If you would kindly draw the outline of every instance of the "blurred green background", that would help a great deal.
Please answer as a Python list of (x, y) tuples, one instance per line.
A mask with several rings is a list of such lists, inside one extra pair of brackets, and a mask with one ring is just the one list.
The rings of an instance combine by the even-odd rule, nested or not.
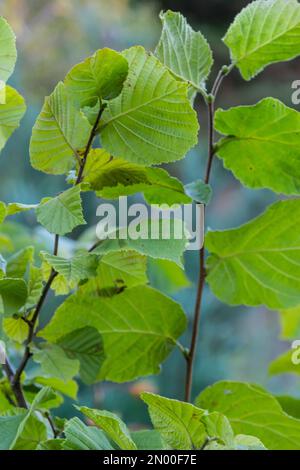
[[(195, 29), (201, 29), (214, 51), (215, 65), (213, 71), (213, 79), (221, 65), (229, 63), (228, 51), (221, 40), (234, 16), (249, 2), (240, 0), (144, 0), (0, 0), (0, 14), (6, 17), (16, 31), (19, 55), (15, 73), (10, 81), (26, 98), (28, 109), (20, 129), (16, 132), (1, 155), (0, 201), (11, 202), (35, 203), (45, 196), (52, 195), (64, 188), (64, 178), (49, 176), (37, 172), (30, 167), (28, 149), (32, 126), (45, 97), (72, 66), (105, 45), (118, 51), (139, 43), (149, 50), (154, 49), (160, 34), (159, 10), (168, 8), (184, 13)], [(195, 371), (194, 394), (213, 382), (221, 379), (246, 380), (260, 383), (274, 392), (300, 394), (299, 383), (291, 376), (268, 377), (268, 363), (288, 346), (279, 340), (278, 314), (264, 309), (230, 308), (220, 303), (206, 290)], [(146, 389), (173, 397), (183, 398), (184, 362), (176, 352), (164, 365), (161, 376), (143, 379), (131, 385), (100, 384), (89, 388), (80, 386), (79, 402), (116, 411), (134, 426), (147, 420), (145, 409), (138, 399), (139, 392)], [(224, 171), (221, 161), (214, 161), (212, 184), (214, 189), (214, 196), (208, 212), (207, 225), (214, 229), (234, 227), (260, 213), (275, 198), (270, 191), (252, 191), (242, 188), (230, 173)], [(291, 107), (291, 83), (300, 77), (299, 60), (270, 67), (250, 83), (244, 82), (236, 70), (225, 82), (216, 105), (224, 107), (240, 104), (251, 104), (266, 96), (275, 96)], [(167, 166), (170, 173), (187, 183), (202, 175), (206, 159), (206, 110), (202, 100), (197, 98), (196, 104), (201, 126), (198, 147), (192, 150), (185, 160)], [(186, 257), (186, 268), (192, 285), (174, 296), (183, 305), (188, 315), (192, 316), (198, 265), (197, 255), (189, 252)], [(35, 225), (35, 218), (29, 213), (19, 219), (28, 229), (28, 238), (37, 240), (46, 236)], [(96, 223), (95, 210), (98, 201), (84, 198), (89, 227)], [(66, 401), (58, 413), (65, 416), (75, 415), (71, 402)], [(60, 299), (52, 299), (44, 313), (44, 319), (51, 314)]]

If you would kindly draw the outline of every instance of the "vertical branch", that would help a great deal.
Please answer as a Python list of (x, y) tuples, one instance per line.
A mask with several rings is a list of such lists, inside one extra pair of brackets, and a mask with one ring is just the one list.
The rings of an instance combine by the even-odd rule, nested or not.
[[(192, 334), (189, 352), (186, 358), (187, 360), (186, 378), (185, 385), (185, 400), (190, 402), (193, 380), (193, 370), (197, 346), (198, 337), (201, 315), (201, 310), (203, 294), (204, 290), (206, 273), (205, 260), (205, 248), (203, 244), (199, 254), (199, 274), (195, 306), (193, 319)], [(208, 109), (208, 157), (204, 181), (207, 185), (209, 183), (211, 174), (213, 159), (215, 154), (214, 145), (214, 103), (224, 77), (230, 72), (232, 67), (223, 66), (219, 73), (214, 84), (210, 95), (208, 95), (206, 101)]]

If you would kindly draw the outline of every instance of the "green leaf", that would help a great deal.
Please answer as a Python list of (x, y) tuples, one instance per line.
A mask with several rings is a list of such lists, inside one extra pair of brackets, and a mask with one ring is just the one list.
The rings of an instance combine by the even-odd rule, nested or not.
[(295, 418), (300, 419), (300, 400), (296, 398), (289, 396), (281, 395), (283, 396), (276, 396), (276, 399), (280, 404), (283, 410), (289, 415)]
[(292, 374), (296, 374), (300, 375), (300, 367), (298, 362), (293, 361), (293, 357), (299, 359), (299, 352), (292, 349), (290, 349), (284, 353), (271, 362), (269, 366), (269, 373), (272, 375), (284, 374), (287, 373)]
[(41, 269), (31, 265), (30, 268), (29, 272), (28, 291), (28, 296), (26, 304), (27, 307), (31, 307), (35, 305), (38, 301), (40, 297), (43, 287), (43, 279)]
[(6, 269), (7, 263), (5, 259), (3, 258), (1, 254), (0, 255), (0, 278), (3, 278), (4, 277), (6, 273)]
[(204, 36), (199, 32), (195, 32), (180, 13), (168, 10), (167, 12), (161, 12), (160, 16), (163, 26), (161, 37), (155, 52), (156, 56), (178, 77), (190, 83), (196, 92), (200, 87), (205, 90), (205, 82), (209, 75), (213, 64), (212, 52)]
[[(0, 105), (0, 150), (2, 150), (6, 143), (9, 138), (12, 134), (19, 126), (21, 120), (26, 110), (26, 107), (24, 99), (19, 93), (10, 86), (6, 86), (5, 91), (5, 103)], [(0, 24), (0, 31), (1, 29), (1, 22)], [(1, 45), (1, 38), (0, 43)], [(1, 61), (1, 55), (0, 58)]]
[(173, 449), (186, 450), (195, 449), (200, 449), (205, 441), (206, 433), (202, 419), (204, 411), (191, 404), (182, 402), (145, 392), (141, 394), (141, 398), (148, 406), (149, 412), (154, 428), (159, 432), (166, 443)]
[(202, 417), (202, 421), (205, 427), (206, 432), (209, 438), (210, 439), (218, 442), (230, 447), (233, 447), (234, 443), (234, 434), (231, 426), (229, 421), (226, 416), (220, 413), (216, 412), (212, 412)]
[(296, 339), (300, 337), (300, 307), (298, 305), (294, 308), (282, 310), (279, 312), (280, 316), (281, 326), (281, 338), (285, 340), (292, 339)]
[(102, 143), (105, 149), (115, 156), (125, 158), (129, 161), (149, 166), (159, 163), (173, 161), (183, 158), (190, 149), (197, 144), (198, 124), (195, 111), (191, 107), (187, 97), (187, 84), (175, 80), (168, 71), (153, 55), (149, 54), (141, 47), (137, 46), (129, 49), (123, 53), (129, 64), (129, 74), (120, 97), (109, 103), (103, 115), (103, 123), (100, 127)]
[(7, 216), (10, 216), (24, 212), (34, 209), (35, 209), (39, 206), (36, 204), (25, 204), (14, 202), (16, 203), (9, 203), (7, 206)]
[(89, 281), (88, 285), (84, 285), (84, 290), (92, 288), (92, 290), (97, 291), (103, 288), (114, 287), (133, 287), (139, 285), (147, 284), (147, 277), (146, 273), (147, 263), (147, 258), (133, 251), (118, 251), (109, 253), (108, 253), (102, 257), (98, 268), (97, 277)]
[(187, 277), (184, 270), (182, 268), (172, 261), (162, 259), (158, 259), (148, 258), (148, 265), (149, 277), (151, 285), (157, 289), (162, 291), (168, 294), (173, 294), (182, 289), (188, 287), (192, 284)]
[(76, 109), (73, 99), (70, 97), (64, 84), (61, 81), (50, 96), (46, 98), (43, 108), (34, 125), (30, 145), (30, 151), (31, 163), (34, 168), (43, 172), (53, 174), (63, 174), (68, 172), (76, 164), (76, 154), (78, 157), (78, 151), (86, 146), (91, 132), (91, 126), (86, 118), (81, 111)]
[(300, 237), (298, 227), (298, 223), (300, 215), (300, 200), (288, 200), (278, 202), (272, 205), (261, 215), (239, 228), (225, 231), (209, 232), (206, 238), (206, 248), (213, 254), (207, 259), (208, 269), (207, 281), (215, 295), (221, 300), (231, 305), (243, 304), (248, 306), (265, 305), (271, 309), (289, 308), (298, 305), (300, 300)]
[(55, 377), (65, 382), (67, 382), (73, 378), (78, 372), (79, 368), (79, 361), (75, 359), (70, 359), (65, 353), (62, 348), (54, 344), (50, 344), (42, 343), (39, 349), (34, 348), (33, 353), (33, 360), (41, 364), (42, 372), (47, 376)]
[[(18, 318), (4, 318), (3, 321), (3, 330), (8, 337), (13, 340), (21, 344), (26, 340), (28, 336), (29, 328), (28, 324), (20, 317), (16, 317)], [(31, 314), (27, 317), (29, 321), (30, 320), (32, 315)]]
[(166, 444), (163, 441), (161, 436), (158, 431), (152, 430), (142, 430), (140, 431), (136, 431), (131, 433), (131, 437), (135, 444), (138, 450), (163, 450), (167, 448)]
[(28, 294), (27, 289), (27, 285), (23, 279), (7, 278), (4, 279), (0, 279), (0, 298), (2, 298), (4, 313), (6, 316), (10, 316), (18, 312), (19, 309), (25, 304)]
[(26, 273), (30, 263), (32, 263), (34, 254), (34, 248), (31, 246), (24, 248), (13, 255), (7, 260), (7, 266), (6, 273), (7, 277), (14, 278), (23, 278)]
[(136, 450), (136, 446), (131, 437), (128, 429), (124, 422), (116, 415), (108, 411), (92, 409), (87, 407), (77, 407), (82, 413), (92, 421), (93, 421), (96, 426), (104, 431), (109, 437), (113, 441), (118, 445), (120, 449), (125, 450)]
[(36, 450), (47, 451), (58, 451), (62, 450), (62, 448), (64, 441), (65, 440), (61, 439), (55, 438), (57, 439), (49, 439), (46, 441), (40, 442)]
[(39, 384), (44, 386), (48, 386), (57, 391), (75, 400), (76, 400), (77, 397), (78, 387), (77, 383), (73, 380), (70, 380), (66, 382), (63, 380), (59, 379), (55, 377), (42, 377), (36, 376), (38, 377), (34, 377), (34, 383)]
[(7, 213), (6, 207), (5, 203), (4, 203), (0, 201), (0, 224), (5, 220)]
[(68, 282), (78, 282), (85, 279), (96, 276), (97, 272), (97, 268), (99, 263), (99, 256), (89, 253), (77, 256), (70, 259), (67, 259), (49, 254), (49, 253), (42, 251), (41, 254), (42, 258), (57, 272), (63, 276)]
[(8, 450), (13, 443), (19, 427), (23, 420), (25, 415), (26, 415), (26, 411), (16, 415), (12, 415), (0, 416), (0, 450)]
[(225, 381), (221, 381), (207, 388), (200, 394), (196, 400), (196, 405), (211, 411), (217, 411), (227, 416), (233, 429), (236, 434), (245, 434), (252, 435), (260, 439), (265, 446), (271, 450), (293, 450), (300, 449), (300, 421), (297, 420), (285, 414), (274, 397), (262, 388), (255, 385), (244, 383)]
[(125, 290), (122, 294), (111, 297), (96, 297), (89, 294), (84, 295), (80, 293), (71, 296), (59, 307), (51, 321), (39, 335), (52, 342), (57, 342), (62, 335), (87, 326), (96, 328), (103, 338), (105, 358), (100, 371), (98, 378), (120, 382), (128, 381), (140, 376), (158, 373), (160, 364), (165, 360), (175, 345), (178, 337), (182, 334), (186, 327), (186, 318), (180, 306), (172, 300), (149, 287), (140, 286)]
[(71, 359), (77, 359), (80, 364), (80, 368), (79, 373), (84, 383), (91, 384), (96, 381), (98, 375), (102, 364), (105, 358), (105, 355), (103, 349), (103, 342), (101, 336), (96, 329), (88, 326), (73, 331), (60, 338), (57, 343), (64, 351), (67, 356)]
[(46, 427), (44, 423), (37, 419), (35, 415), (30, 414), (23, 422), (19, 428), (17, 438), (10, 450), (35, 450), (40, 442), (44, 441), (47, 437), (47, 431)]
[(113, 449), (106, 437), (104, 433), (95, 427), (89, 427), (84, 424), (79, 418), (75, 417), (68, 421), (64, 430), (66, 436), (66, 440), (63, 444), (63, 450), (111, 450)]
[(268, 188), (278, 193), (291, 194), (300, 194), (300, 172), (299, 168), (300, 154), (300, 113), (293, 109), (289, 108), (279, 101), (273, 98), (267, 98), (252, 106), (243, 106), (230, 109), (226, 111), (218, 110), (215, 116), (215, 127), (221, 133), (227, 136), (218, 143), (217, 152), (218, 156), (223, 159), (224, 166), (228, 169), (245, 185), (251, 188)]
[(7, 22), (2, 16), (0, 19), (0, 80), (6, 82), (13, 72), (17, 58), (16, 41), (15, 35), (9, 24)]
[[(161, 217), (159, 221), (152, 219), (143, 219), (136, 224), (134, 223), (133, 228), (141, 228), (141, 232), (145, 227), (145, 236), (136, 239), (131, 235), (130, 228), (124, 227), (111, 231), (108, 238), (104, 239), (93, 252), (99, 254), (104, 254), (117, 251), (132, 250), (150, 257), (157, 259), (167, 259), (176, 263), (182, 267), (182, 256), (188, 244), (189, 236), (185, 228), (183, 221), (177, 218), (175, 213), (175, 218), (170, 217), (168, 221), (170, 228), (170, 233), (164, 232), (164, 223)], [(150, 236), (152, 231), (158, 236), (155, 237)]]
[(235, 436), (233, 440), (232, 444), (228, 445), (219, 444), (219, 443), (215, 441), (211, 441), (205, 448), (205, 450), (219, 451), (230, 450), (236, 450), (241, 451), (249, 450), (253, 451), (262, 450), (267, 450), (266, 448), (259, 439), (253, 436), (240, 434)]
[(109, 100), (117, 97), (122, 90), (123, 85), (128, 73), (128, 64), (126, 59), (119, 53), (108, 48), (104, 48), (96, 52), (93, 56), (88, 58), (83, 62), (75, 65), (67, 75), (64, 82), (69, 92), (78, 103), (81, 108), (85, 106), (93, 106), (99, 97), (99, 99)]
[(245, 8), (241, 12), (230, 27), (223, 40), (230, 50), (232, 61), (239, 69), (244, 79), (249, 80), (259, 73), (268, 65), (279, 62), (287, 61), (296, 57), (300, 54), (300, 40), (299, 36), (300, 28), (300, 6), (297, 0), (259, 0), (253, 2)]
[(95, 190), (100, 198), (113, 199), (121, 196), (134, 194), (138, 192), (143, 192), (146, 199), (150, 204), (181, 204), (188, 203), (192, 200), (185, 194), (182, 183), (177, 179), (169, 175), (165, 170), (158, 168), (151, 168), (128, 162), (119, 158), (114, 158), (107, 152), (103, 149), (93, 149), (89, 154), (85, 168), (84, 177), (84, 183), (89, 183), (91, 189)]
[(211, 199), (212, 193), (212, 189), (210, 185), (209, 184), (205, 184), (202, 180), (195, 180), (197, 181), (185, 185), (185, 191), (188, 196), (193, 200), (199, 203), (203, 204), (208, 205)]
[(51, 233), (62, 235), (69, 233), (76, 227), (86, 223), (83, 217), (82, 204), (80, 194), (80, 184), (65, 191), (54, 198), (48, 199), (39, 206), (36, 212), (38, 222), (46, 228)]

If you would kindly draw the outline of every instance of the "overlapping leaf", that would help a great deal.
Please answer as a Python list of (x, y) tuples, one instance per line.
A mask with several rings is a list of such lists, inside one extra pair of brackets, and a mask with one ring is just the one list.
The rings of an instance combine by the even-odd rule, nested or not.
[(285, 414), (279, 404), (273, 396), (262, 388), (255, 385), (244, 383), (225, 381), (221, 381), (205, 389), (198, 397), (196, 401), (197, 405), (210, 411), (217, 411), (227, 416), (233, 429), (236, 434), (247, 434), (259, 438), (266, 447), (271, 450), (300, 450), (300, 421)]
[(47, 199), (40, 204), (36, 211), (38, 222), (46, 228), (51, 233), (63, 235), (72, 231), (76, 226), (85, 224), (82, 208), (80, 193), (80, 185), (77, 185), (63, 192), (56, 197)]
[(268, 65), (273, 63), (290, 60), (300, 55), (300, 6), (297, 0), (258, 0), (251, 3), (237, 16), (234, 22), (230, 27), (224, 39), (225, 44), (230, 48), (231, 55), (233, 63), (238, 67), (243, 77), (248, 81)]
[(300, 213), (300, 200), (288, 200), (278, 202), (270, 206), (263, 214), (237, 229), (214, 232), (209, 232), (206, 239), (206, 246), (211, 254), (208, 260), (208, 273), (207, 280), (212, 290), (217, 297), (228, 304), (236, 305), (241, 304), (254, 306), (263, 304), (272, 309), (279, 309), (292, 307), (298, 305), (300, 300), (300, 234), (298, 228)]
[(143, 286), (127, 289), (121, 294), (110, 297), (96, 297), (89, 295), (76, 294), (71, 296), (59, 307), (50, 323), (40, 334), (49, 341), (57, 342), (62, 335), (87, 326), (94, 327), (102, 335), (104, 347), (105, 359), (102, 365), (98, 378), (121, 382), (131, 380), (140, 376), (157, 373), (160, 365), (175, 345), (178, 338), (183, 332), (186, 326), (186, 318), (180, 306), (157, 291)]
[(178, 160), (184, 156), (197, 142), (198, 125), (196, 115), (187, 98), (187, 84), (175, 80), (168, 71), (153, 55), (149, 54), (141, 47), (132, 47), (123, 53), (129, 64), (129, 73), (120, 96), (108, 104), (103, 116), (103, 123), (100, 127), (102, 141), (104, 148), (116, 157), (124, 158), (129, 161), (149, 166), (153, 164)]
[(161, 38), (155, 52), (160, 61), (166, 65), (175, 75), (188, 82), (193, 86), (194, 91), (200, 88), (205, 89), (205, 82), (209, 75), (213, 62), (211, 49), (203, 35), (199, 32), (195, 32), (187, 23), (186, 20), (180, 13), (169, 11), (160, 13), (163, 26)]
[(207, 434), (202, 419), (204, 411), (191, 404), (178, 401), (166, 398), (150, 393), (144, 393), (140, 396), (148, 406), (151, 419), (154, 427), (162, 436), (164, 440), (172, 449), (187, 450), (196, 448), (200, 449), (204, 443)]
[(98, 410), (85, 407), (78, 407), (78, 409), (98, 427), (104, 431), (121, 449), (126, 450), (136, 450), (136, 446), (131, 437), (128, 429), (124, 422), (116, 415), (110, 412), (103, 410)]
[(279, 193), (290, 194), (300, 194), (300, 149), (300, 113), (286, 106), (278, 100), (271, 98), (267, 98), (252, 106), (243, 106), (230, 109), (226, 111), (218, 110), (215, 117), (215, 127), (221, 133), (228, 136), (219, 142), (217, 153), (223, 160), (225, 167), (231, 170), (238, 179), (245, 185), (252, 188), (269, 188)]
[(117, 97), (120, 93), (128, 73), (128, 64), (126, 59), (119, 53), (108, 48), (104, 48), (96, 52), (93, 56), (86, 59), (85, 61), (74, 66), (67, 75), (64, 82), (69, 92), (81, 108), (94, 105), (97, 99), (109, 100)]
[(143, 192), (147, 201), (151, 204), (181, 204), (188, 203), (192, 200), (185, 194), (182, 183), (177, 179), (170, 176), (164, 169), (146, 167), (118, 158), (112, 158), (110, 154), (102, 149), (93, 149), (89, 154), (84, 174), (84, 182), (89, 183), (91, 189), (95, 190), (100, 198), (114, 199), (122, 196), (134, 194), (138, 192)]
[(0, 19), (0, 80), (6, 82), (7, 80), (13, 72), (15, 66), (17, 55), (16, 44), (16, 40), (15, 35), (10, 26), (2, 16)]
[[(26, 110), (26, 107), (24, 99), (19, 93), (10, 86), (6, 86), (5, 93), (5, 103), (0, 105), (0, 150), (2, 150), (6, 143), (9, 138), (12, 134), (19, 126), (21, 120)], [(0, 23), (0, 30), (1, 28), (1, 21)], [(0, 45), (1, 43), (1, 37), (0, 39)]]
[(43, 108), (34, 125), (30, 145), (30, 151), (31, 163), (34, 168), (41, 171), (52, 174), (63, 174), (69, 171), (76, 164), (76, 154), (79, 159), (78, 151), (86, 146), (91, 132), (91, 126), (86, 118), (80, 110), (76, 109), (73, 99), (69, 94), (64, 84), (60, 82), (50, 96), (46, 98)]

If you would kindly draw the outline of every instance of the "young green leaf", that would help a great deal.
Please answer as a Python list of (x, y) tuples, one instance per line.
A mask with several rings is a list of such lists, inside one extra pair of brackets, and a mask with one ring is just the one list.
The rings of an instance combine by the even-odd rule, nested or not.
[(46, 98), (43, 108), (34, 125), (30, 145), (30, 151), (31, 163), (34, 168), (43, 172), (53, 174), (62, 174), (66, 173), (75, 166), (76, 160), (76, 155), (79, 159), (78, 151), (86, 146), (91, 132), (91, 126), (86, 118), (80, 110), (76, 109), (73, 99), (69, 94), (64, 84), (61, 81), (50, 96)]
[(165, 442), (173, 449), (186, 450), (195, 449), (200, 449), (205, 442), (206, 432), (202, 419), (205, 412), (199, 408), (191, 404), (182, 402), (175, 400), (166, 398), (150, 393), (142, 393), (141, 397), (144, 402), (148, 405), (150, 417), (154, 427), (161, 435)]
[(0, 80), (6, 82), (13, 72), (17, 58), (16, 41), (15, 35), (9, 24), (7, 22), (2, 16), (0, 19)]
[(108, 104), (102, 119), (103, 123), (100, 127), (101, 137), (104, 148), (116, 157), (120, 157), (132, 162), (148, 165), (174, 161), (182, 158), (191, 148), (197, 144), (198, 124), (195, 111), (191, 107), (187, 97), (187, 84), (175, 80), (164, 66), (152, 55), (148, 53), (140, 46), (130, 48), (123, 53), (129, 64), (129, 73), (120, 96)]
[(7, 211), (5, 203), (1, 202), (0, 203), (0, 224), (5, 220), (7, 213)]
[(285, 61), (295, 58), (300, 54), (300, 6), (297, 0), (258, 0), (251, 3), (237, 16), (234, 22), (230, 27), (223, 40), (230, 50), (232, 61), (239, 69), (244, 79), (249, 80), (263, 70), (267, 65), (278, 62)]
[(38, 222), (42, 225), (51, 233), (62, 235), (69, 233), (76, 227), (86, 223), (83, 217), (82, 204), (80, 194), (80, 185), (76, 185), (53, 198), (47, 199), (39, 205), (36, 211)]
[[(26, 109), (24, 98), (15, 90), (11, 86), (6, 86), (5, 91), (5, 103), (0, 105), (0, 151), (2, 150), (6, 143), (9, 138), (12, 134), (19, 126), (21, 120), (25, 113)], [(0, 23), (0, 29), (1, 27), (1, 21)], [(1, 38), (0, 43), (1, 45)]]
[(173, 294), (180, 290), (191, 286), (191, 283), (188, 278), (183, 268), (182, 268), (172, 261), (167, 260), (163, 259), (158, 259), (148, 258), (148, 272), (151, 285), (157, 289), (162, 291), (168, 294)]
[(199, 32), (195, 32), (180, 13), (169, 11), (165, 12), (161, 12), (160, 16), (163, 26), (161, 37), (155, 52), (156, 56), (178, 77), (190, 83), (194, 92), (200, 89), (205, 90), (205, 82), (209, 75), (213, 63), (212, 52), (209, 45), (203, 35)]
[(13, 203), (9, 203), (7, 206), (7, 216), (10, 216), (24, 212), (34, 209), (35, 209), (39, 206), (36, 204), (31, 204)]
[(22, 249), (14, 254), (8, 258), (7, 263), (6, 273), (7, 277), (14, 278), (23, 278), (27, 271), (30, 264), (32, 263), (34, 255), (34, 248), (31, 246)]
[(186, 185), (185, 186), (185, 191), (188, 196), (193, 200), (198, 203), (202, 203), (203, 204), (208, 205), (211, 199), (212, 193), (212, 189), (210, 185), (209, 184), (205, 184), (202, 180), (197, 180), (193, 182)]
[(60, 274), (69, 282), (78, 282), (81, 280), (88, 279), (97, 275), (97, 269), (99, 262), (99, 256), (94, 254), (88, 253), (77, 256), (70, 259), (66, 259), (61, 257), (52, 255), (46, 252), (42, 251), (41, 256), (54, 270)]
[(76, 382), (74, 380), (70, 380), (66, 382), (64, 380), (54, 377), (47, 377), (35, 376), (33, 377), (34, 383), (35, 383), (39, 385), (50, 387), (54, 390), (59, 392), (75, 400), (77, 399), (78, 386)]
[(89, 183), (91, 189), (95, 190), (98, 196), (102, 198), (113, 199), (123, 196), (143, 192), (146, 199), (149, 204), (184, 204), (192, 201), (185, 193), (182, 183), (176, 178), (172, 177), (163, 169), (146, 167), (117, 158), (113, 158), (110, 154), (103, 149), (93, 149), (89, 154), (84, 173), (84, 183)]
[(221, 381), (207, 388), (200, 394), (196, 400), (196, 405), (211, 411), (217, 411), (227, 416), (233, 429), (236, 434), (248, 434), (259, 438), (266, 447), (271, 450), (300, 450), (300, 421), (289, 416), (284, 413), (279, 404), (273, 396), (262, 388), (255, 385), (244, 383), (225, 381)]
[(225, 168), (231, 170), (238, 179), (245, 185), (251, 188), (268, 188), (278, 193), (291, 194), (300, 194), (300, 172), (299, 168), (300, 156), (300, 113), (293, 109), (289, 108), (279, 101), (273, 98), (267, 98), (252, 106), (243, 106), (230, 109), (226, 111), (218, 110), (215, 116), (215, 127), (221, 133), (227, 136), (218, 143), (217, 154), (223, 160)]
[(226, 231), (208, 232), (206, 239), (206, 246), (212, 255), (207, 260), (208, 270), (207, 281), (215, 295), (221, 300), (231, 305), (243, 304), (248, 306), (265, 305), (271, 309), (279, 309), (292, 307), (298, 305), (300, 300), (300, 253), (298, 223), (300, 215), (300, 200), (288, 200), (278, 202), (270, 206), (263, 214), (238, 228)]
[(110, 412), (102, 410), (98, 410), (85, 407), (77, 407), (86, 417), (93, 421), (96, 426), (104, 431), (110, 438), (113, 441), (118, 445), (120, 449), (127, 450), (136, 450), (136, 446), (131, 437), (128, 429), (124, 422), (116, 415)]
[(279, 356), (269, 364), (269, 372), (271, 375), (288, 374), (293, 374), (300, 375), (300, 369), (299, 364), (294, 362), (293, 359), (293, 355), (295, 355), (295, 351), (293, 349), (289, 349), (289, 350)]
[(81, 109), (86, 106), (92, 106), (96, 103), (98, 99), (103, 100), (109, 100), (117, 97), (120, 93), (128, 73), (128, 64), (126, 59), (119, 53), (108, 48), (104, 48), (96, 52), (93, 56), (88, 58), (83, 62), (74, 66), (67, 75), (64, 82), (69, 92), (79, 105)]
[(58, 309), (53, 318), (40, 335), (49, 341), (57, 342), (62, 335), (87, 326), (96, 328), (103, 338), (105, 358), (100, 371), (98, 378), (118, 382), (128, 381), (140, 376), (158, 373), (160, 364), (164, 361), (176, 344), (178, 338), (186, 328), (186, 319), (181, 307), (177, 303), (149, 287), (139, 286), (127, 289), (121, 294), (110, 297), (96, 297), (89, 294), (84, 295), (80, 293), (70, 296)]
[(279, 310), (280, 317), (281, 329), (281, 339), (286, 340), (292, 339), (296, 339), (300, 337), (300, 307), (296, 305), (296, 307), (289, 309)]
[(97, 427), (86, 426), (79, 418), (75, 417), (68, 421), (64, 430), (66, 438), (62, 445), (64, 450), (111, 450), (113, 449), (111, 445), (103, 432), (96, 428)]
[(23, 279), (9, 278), (0, 279), (0, 298), (2, 299), (3, 307), (4, 312), (5, 316), (10, 316), (18, 312), (19, 309), (26, 303), (27, 295), (28, 295), (27, 286)]

